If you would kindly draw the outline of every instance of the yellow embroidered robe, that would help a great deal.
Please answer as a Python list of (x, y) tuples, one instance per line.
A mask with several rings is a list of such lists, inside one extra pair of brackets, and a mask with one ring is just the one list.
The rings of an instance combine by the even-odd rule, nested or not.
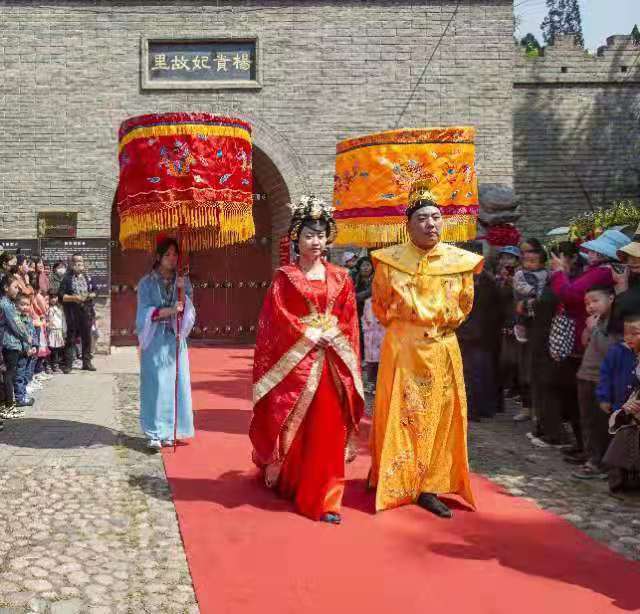
[(377, 486), (376, 507), (378, 511), (414, 502), (422, 492), (441, 494), (456, 493), (474, 507), (474, 501), (470, 486), (466, 438), (467, 434), (466, 402), (461, 355), (454, 330), (465, 320), (473, 305), (473, 273), (482, 270), (483, 257), (441, 242), (428, 252), (422, 251), (410, 242), (377, 251), (372, 254), (376, 270), (373, 285), (372, 305), (375, 314), (386, 330), (381, 352), (371, 439), (372, 463), (370, 486)]

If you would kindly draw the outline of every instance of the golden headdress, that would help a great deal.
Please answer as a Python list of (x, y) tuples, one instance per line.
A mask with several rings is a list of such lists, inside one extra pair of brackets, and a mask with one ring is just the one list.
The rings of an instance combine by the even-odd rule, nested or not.
[(327, 244), (333, 243), (337, 235), (337, 228), (333, 215), (334, 207), (322, 199), (312, 195), (302, 195), (297, 203), (290, 203), (288, 206), (292, 213), (292, 217), (289, 232), (289, 236), (292, 241), (297, 241), (302, 227), (306, 225), (315, 226), (324, 224), (326, 226), (327, 238)]
[(430, 179), (421, 179), (413, 183), (410, 188), (406, 213), (407, 217), (410, 218), (415, 211), (424, 206), (430, 206), (441, 207), (438, 203), (437, 198), (432, 189), (434, 181)]

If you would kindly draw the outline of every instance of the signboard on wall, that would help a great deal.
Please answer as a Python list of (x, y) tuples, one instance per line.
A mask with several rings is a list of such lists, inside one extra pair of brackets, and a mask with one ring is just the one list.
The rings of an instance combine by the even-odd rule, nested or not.
[(38, 230), (38, 236), (42, 238), (73, 238), (77, 236), (77, 220), (78, 216), (77, 212), (55, 212), (38, 212), (37, 226)]
[(258, 38), (224, 38), (186, 39), (142, 38), (142, 89), (204, 89), (245, 88), (255, 89), (260, 87), (258, 67)]
[(15, 253), (19, 252), (24, 255), (29, 256), (39, 254), (39, 243), (38, 239), (0, 239), (0, 249), (2, 252)]
[(110, 292), (110, 264), (111, 240), (99, 238), (77, 239), (41, 239), (41, 256), (51, 265), (59, 260), (69, 262), (73, 254), (78, 253), (84, 257), (86, 271), (92, 278), (98, 296), (108, 296)]

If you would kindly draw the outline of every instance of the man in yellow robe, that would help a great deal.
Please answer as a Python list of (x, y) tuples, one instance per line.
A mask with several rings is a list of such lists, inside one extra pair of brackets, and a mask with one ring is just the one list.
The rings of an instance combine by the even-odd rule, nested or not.
[(440, 242), (443, 220), (442, 214), (426, 182), (417, 182), (410, 190), (407, 225), (410, 242), (375, 251), (372, 255), (376, 270), (373, 285), (372, 305), (375, 314), (386, 330), (381, 352), (371, 440), (372, 453), (371, 486), (376, 488), (376, 511), (383, 510), (414, 502), (439, 516), (449, 518), (453, 514), (439, 498), (438, 494), (457, 493), (472, 507), (474, 502), (470, 486), (467, 449), (467, 410), (461, 357), (455, 331), (468, 315), (473, 305), (473, 274), (482, 271), (483, 257)]

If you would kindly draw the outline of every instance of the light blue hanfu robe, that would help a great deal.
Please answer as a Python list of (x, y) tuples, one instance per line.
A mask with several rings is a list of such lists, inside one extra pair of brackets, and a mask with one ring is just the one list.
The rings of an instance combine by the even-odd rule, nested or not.
[[(176, 317), (153, 321), (153, 313), (157, 309), (173, 306), (177, 300), (177, 291), (174, 280), (167, 284), (155, 270), (142, 278), (138, 286), (138, 299), (136, 325), (140, 348), (140, 379), (141, 427), (148, 440), (173, 441), (174, 433), (176, 364)], [(195, 311), (192, 301), (192, 285), (185, 278), (185, 306), (181, 323), (180, 340), (180, 362), (178, 386), (178, 406), (177, 439), (193, 437), (194, 433), (189, 360), (186, 340), (195, 322)]]

